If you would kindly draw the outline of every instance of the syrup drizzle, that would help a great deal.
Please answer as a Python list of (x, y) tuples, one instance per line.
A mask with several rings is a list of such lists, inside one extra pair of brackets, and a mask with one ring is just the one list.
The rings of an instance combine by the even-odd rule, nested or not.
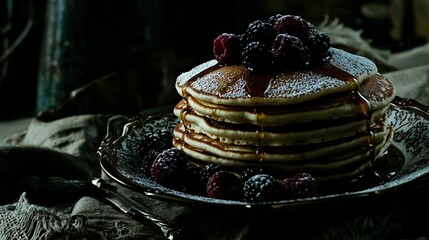
[(354, 76), (343, 70), (331, 64), (326, 65), (326, 66), (316, 69), (316, 71), (329, 76), (339, 79), (348, 83), (351, 91), (353, 100), (358, 103), (360, 108), (361, 113), (365, 117), (366, 125), (365, 131), (367, 138), (368, 147), (370, 151), (370, 158), (372, 162), (374, 162), (375, 156), (375, 137), (374, 133), (371, 129), (372, 111), (372, 106), (370, 101), (364, 96), (362, 94), (359, 90), (359, 84), (358, 80)]
[(255, 154), (256, 154), (259, 161), (264, 161), (266, 153), (265, 151), (263, 142), (265, 137), (265, 132), (264, 128), (265, 124), (265, 114), (260, 108), (264, 103), (265, 92), (268, 88), (270, 84), (271, 80), (275, 75), (261, 74), (256, 74), (247, 72), (245, 76), (246, 88), (249, 97), (251, 101), (254, 106), (254, 111), (256, 118), (257, 125), (256, 134), (257, 143), (256, 144), (256, 150)]

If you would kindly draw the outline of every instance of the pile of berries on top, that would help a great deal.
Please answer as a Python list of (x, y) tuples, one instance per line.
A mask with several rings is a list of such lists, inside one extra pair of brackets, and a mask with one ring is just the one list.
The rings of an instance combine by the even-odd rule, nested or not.
[(254, 202), (271, 201), (293, 199), (309, 197), (314, 197), (318, 195), (318, 187), (315, 179), (309, 173), (297, 173), (296, 175), (283, 178), (277, 178), (260, 168), (248, 168), (238, 172), (216, 164), (208, 164), (203, 167), (199, 167), (190, 163), (190, 157), (178, 149), (171, 146), (172, 134), (165, 131), (160, 132), (146, 133), (143, 137), (139, 150), (140, 158), (143, 163), (141, 165), (145, 175), (159, 184), (165, 187), (191, 194), (219, 199), (233, 200), (249, 202)]
[(214, 56), (220, 65), (229, 65), (242, 64), (248, 69), (252, 71), (265, 71), (269, 69), (282, 70), (295, 69), (324, 64), (328, 61), (330, 54), (329, 50), (330, 46), (330, 39), (325, 33), (317, 31), (313, 25), (299, 16), (293, 15), (285, 15), (277, 14), (269, 18), (268, 21), (257, 20), (250, 23), (244, 33), (240, 35), (232, 33), (223, 33), (216, 38), (213, 43), (213, 50)]

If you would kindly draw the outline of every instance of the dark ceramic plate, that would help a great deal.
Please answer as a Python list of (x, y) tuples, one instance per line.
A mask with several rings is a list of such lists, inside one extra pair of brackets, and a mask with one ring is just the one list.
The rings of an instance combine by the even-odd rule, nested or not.
[(144, 175), (141, 164), (138, 160), (138, 145), (144, 133), (161, 129), (173, 130), (178, 120), (172, 113), (172, 107), (150, 109), (130, 119), (117, 118), (110, 121), (108, 132), (97, 151), (103, 171), (114, 180), (123, 185), (144, 194), (158, 199), (185, 204), (202, 204), (206, 206), (229, 206), (241, 208), (285, 208), (289, 209), (299, 207), (317, 206), (321, 204), (340, 202), (344, 203), (381, 196), (398, 193), (426, 185), (426, 181), (429, 176), (429, 107), (420, 104), (413, 100), (396, 97), (388, 110), (388, 121), (393, 125), (395, 132), (392, 146), (387, 150), (395, 153), (389, 158), (389, 164), (394, 165), (394, 171), (389, 171), (390, 180), (378, 185), (360, 190), (334, 192), (316, 197), (290, 200), (256, 203), (215, 199), (193, 195), (163, 187)]

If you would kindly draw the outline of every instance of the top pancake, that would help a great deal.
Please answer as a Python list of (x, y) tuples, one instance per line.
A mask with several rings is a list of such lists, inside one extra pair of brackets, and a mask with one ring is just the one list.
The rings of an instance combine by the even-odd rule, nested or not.
[(244, 66), (240, 65), (224, 66), (219, 66), (216, 60), (212, 60), (199, 65), (189, 71), (178, 76), (176, 83), (176, 88), (178, 92), (185, 99), (187, 94), (201, 101), (215, 104), (235, 106), (280, 105), (294, 104), (313, 100), (325, 96), (340, 92), (348, 91), (357, 89), (361, 83), (378, 72), (376, 65), (369, 59), (349, 53), (340, 49), (330, 48), (332, 56), (328, 65), (310, 69), (293, 70), (280, 73), (249, 73)]

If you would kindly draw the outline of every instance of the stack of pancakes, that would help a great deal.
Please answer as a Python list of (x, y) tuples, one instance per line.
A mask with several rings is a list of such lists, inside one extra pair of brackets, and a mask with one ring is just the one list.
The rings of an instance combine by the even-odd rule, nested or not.
[(393, 133), (392, 127), (386, 122), (386, 112), (395, 95), (392, 83), (378, 72), (376, 65), (368, 59), (336, 48), (330, 48), (332, 56), (328, 64), (307, 69), (290, 70), (285, 72), (267, 72), (259, 73), (251, 72), (241, 65), (220, 66), (215, 59), (202, 64), (178, 76), (176, 83), (176, 89), (183, 98), (175, 107), (174, 114), (181, 120), (174, 131), (174, 146), (192, 157), (193, 164), (202, 165), (216, 163), (238, 171), (250, 167), (260, 167), (279, 176), (286, 176), (301, 172), (311, 173), (316, 179), (323, 181), (353, 178), (372, 165), (383, 153), (390, 144)]

